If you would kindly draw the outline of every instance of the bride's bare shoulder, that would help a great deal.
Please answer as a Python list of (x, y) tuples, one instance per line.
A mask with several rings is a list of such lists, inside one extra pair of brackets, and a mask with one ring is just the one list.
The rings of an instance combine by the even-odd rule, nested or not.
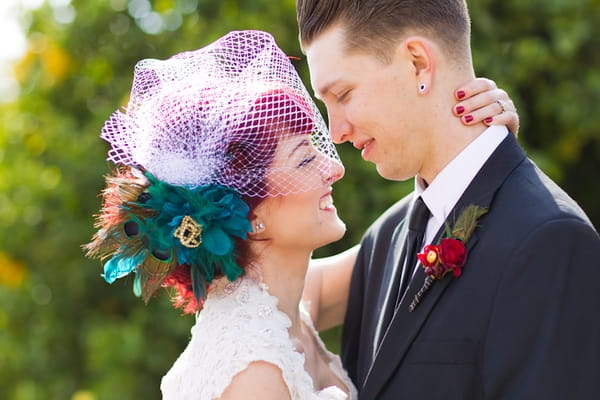
[(256, 361), (251, 363), (242, 371), (235, 376), (220, 398), (214, 400), (233, 400), (250, 399), (273, 400), (290, 400), (291, 398), (280, 368), (273, 364), (263, 361)]

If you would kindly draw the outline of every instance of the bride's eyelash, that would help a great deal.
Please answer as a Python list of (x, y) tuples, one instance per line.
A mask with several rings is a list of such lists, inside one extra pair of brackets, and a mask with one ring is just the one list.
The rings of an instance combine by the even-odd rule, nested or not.
[(297, 167), (299, 168), (306, 165), (311, 162), (316, 158), (316, 155), (312, 155), (308, 157), (307, 157), (300, 162)]

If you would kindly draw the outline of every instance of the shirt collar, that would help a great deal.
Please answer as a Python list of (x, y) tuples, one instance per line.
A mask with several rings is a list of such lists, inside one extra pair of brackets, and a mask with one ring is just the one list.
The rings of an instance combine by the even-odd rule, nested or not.
[(489, 127), (452, 160), (434, 179), (427, 187), (423, 180), (417, 177), (415, 179), (415, 195), (422, 197), (435, 220), (434, 224), (440, 228), (466, 189), (484, 164), (509, 132), (505, 125)]

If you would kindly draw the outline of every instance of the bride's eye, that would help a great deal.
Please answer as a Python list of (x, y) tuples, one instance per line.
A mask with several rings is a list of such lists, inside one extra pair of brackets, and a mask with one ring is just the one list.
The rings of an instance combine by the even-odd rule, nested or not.
[(312, 155), (303, 159), (297, 166), (299, 168), (304, 166), (308, 164), (313, 161), (316, 157), (316, 155)]

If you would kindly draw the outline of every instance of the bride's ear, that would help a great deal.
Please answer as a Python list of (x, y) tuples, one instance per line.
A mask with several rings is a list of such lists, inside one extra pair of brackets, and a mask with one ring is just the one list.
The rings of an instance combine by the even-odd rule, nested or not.
[(252, 239), (260, 239), (264, 233), (266, 228), (265, 220), (264, 215), (264, 206), (260, 203), (252, 212), (249, 217), (250, 217), (251, 230), (248, 234), (248, 237)]
[(249, 234), (250, 235), (255, 235), (262, 234), (265, 230), (266, 226), (265, 225), (259, 218), (254, 218), (256, 219), (251, 220), (252, 230)]
[(268, 216), (268, 206), (264, 200), (256, 206), (252, 211), (249, 216), (249, 220), (252, 228), (248, 235), (249, 239), (265, 239), (264, 235), (267, 229), (268, 225), (266, 216)]

